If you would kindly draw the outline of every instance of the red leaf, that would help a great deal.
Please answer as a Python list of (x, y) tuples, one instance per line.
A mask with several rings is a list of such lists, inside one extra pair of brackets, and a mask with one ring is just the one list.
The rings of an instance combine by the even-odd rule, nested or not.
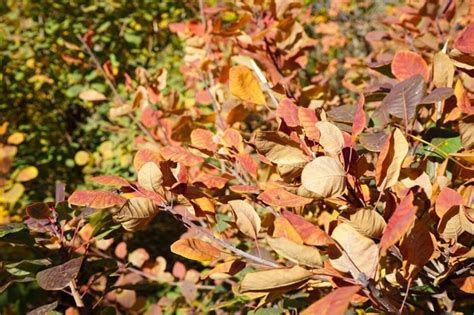
[(348, 287), (343, 287), (339, 288), (325, 296), (311, 305), (300, 314), (303, 315), (309, 315), (313, 314), (324, 315), (343, 315), (347, 309), (352, 298), (361, 288), (358, 286), (350, 286)]
[(276, 113), (278, 117), (282, 118), (289, 127), (295, 127), (299, 126), (298, 110), (298, 106), (295, 105), (291, 100), (287, 99), (283, 99), (279, 104)]
[(291, 193), (287, 191), (283, 188), (273, 188), (263, 191), (257, 198), (261, 200), (267, 204), (272, 206), (283, 207), (301, 207), (312, 202), (312, 199), (299, 196)]
[(228, 179), (220, 176), (216, 176), (204, 173), (200, 173), (195, 179), (194, 177), (193, 183), (199, 182), (203, 183), (206, 187), (210, 189), (215, 188), (222, 189), (225, 185), (227, 183)]
[(359, 95), (359, 99), (357, 105), (356, 111), (354, 117), (352, 128), (352, 139), (354, 143), (356, 139), (359, 134), (363, 131), (367, 124), (366, 117), (364, 110), (365, 97), (362, 93)]
[(383, 256), (386, 254), (386, 250), (391, 246), (397, 243), (400, 239), (410, 228), (412, 224), (416, 217), (417, 207), (413, 205), (414, 197), (412, 191), (408, 191), (410, 192), (403, 198), (398, 206), (390, 218), (385, 229), (382, 237), (380, 242), (381, 256)]
[(322, 246), (327, 245), (332, 242), (331, 238), (322, 230), (318, 227), (307, 221), (301, 216), (285, 210), (281, 213), (290, 223), (295, 229), (302, 238), (304, 242), (309, 245), (318, 246)]
[(471, 23), (466, 27), (456, 39), (454, 43), (454, 47), (464, 53), (469, 54), (474, 54), (474, 23)]
[(257, 178), (258, 164), (249, 154), (245, 153), (241, 153), (236, 156), (236, 159), (245, 171), (247, 171), (253, 178)]
[(435, 207), (436, 214), (437, 214), (439, 218), (443, 218), (443, 217), (448, 211), (448, 210), (454, 206), (458, 206), (463, 204), (463, 199), (461, 195), (452, 189), (448, 187), (446, 187), (441, 190), (436, 200)]
[(199, 149), (213, 152), (217, 151), (217, 145), (213, 140), (214, 134), (208, 130), (200, 128), (196, 128), (198, 129), (194, 129), (191, 133), (191, 142), (193, 146)]
[(117, 205), (123, 205), (127, 200), (127, 199), (115, 193), (109, 191), (97, 190), (94, 191), (84, 190), (75, 191), (68, 199), (68, 202), (73, 205), (80, 206), (86, 206), (95, 209), (102, 209), (111, 207)]
[(135, 154), (133, 162), (134, 168), (136, 172), (138, 172), (142, 166), (148, 162), (153, 162), (158, 165), (159, 165), (162, 160), (158, 152), (153, 151), (148, 149), (141, 149)]
[(128, 181), (123, 178), (119, 176), (111, 175), (100, 175), (102, 176), (98, 176), (90, 178), (91, 179), (88, 180), (101, 185), (112, 186), (129, 186), (129, 185)]
[(429, 81), (429, 69), (427, 64), (421, 56), (416, 53), (409, 51), (398, 51), (395, 55), (392, 61), (391, 68), (393, 74), (397, 79), (401, 81), (409, 78), (414, 75), (419, 74), (423, 77), (425, 81)]

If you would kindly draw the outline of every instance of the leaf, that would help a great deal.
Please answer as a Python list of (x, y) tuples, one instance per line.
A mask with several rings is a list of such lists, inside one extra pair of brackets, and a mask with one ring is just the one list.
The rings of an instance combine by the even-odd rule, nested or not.
[(226, 279), (234, 275), (243, 269), (247, 265), (243, 261), (233, 258), (229, 260), (222, 263), (217, 264), (214, 268), (207, 272), (206, 271), (202, 276), (203, 279), (208, 277), (214, 280), (219, 280)]
[(140, 197), (130, 199), (124, 204), (120, 206), (113, 208), (111, 211), (113, 219), (121, 224), (124, 229), (128, 231), (136, 231), (142, 228), (148, 224), (154, 217), (159, 210), (159, 206), (153, 201), (147, 198)]
[(312, 202), (312, 199), (303, 197), (293, 194), (289, 192), (283, 188), (279, 187), (280, 188), (276, 188), (268, 189), (261, 193), (257, 198), (261, 200), (265, 203), (272, 206), (281, 207), (302, 207)]
[(416, 218), (417, 207), (413, 204), (414, 200), (414, 196), (412, 191), (410, 190), (408, 194), (402, 199), (392, 215), (389, 220), (386, 227), (383, 235), (380, 242), (380, 246), (381, 256), (385, 256), (387, 249), (391, 246), (396, 244), (411, 227), (413, 223)]
[(239, 153), (243, 152), (244, 148), (243, 139), (241, 133), (236, 130), (232, 128), (227, 128), (221, 138), (221, 141), (224, 146), (233, 149)]
[(359, 209), (354, 213), (341, 215), (339, 218), (342, 222), (349, 224), (351, 226), (357, 231), (363, 235), (372, 238), (380, 239), (386, 226), (386, 223), (384, 219), (377, 211), (370, 209)]
[(360, 276), (359, 273), (362, 272), (369, 278), (373, 277), (377, 268), (378, 262), (378, 248), (374, 241), (371, 239), (362, 235), (347, 223), (340, 223), (333, 231), (331, 236), (342, 248), (345, 252), (341, 252), (337, 246), (333, 245), (329, 245), (328, 253), (331, 264), (334, 268), (342, 272), (350, 272), (354, 279), (356, 279)]
[(20, 132), (15, 132), (8, 137), (7, 142), (8, 144), (17, 145), (21, 144), (25, 139), (25, 134)]
[(27, 315), (42, 315), (49, 314), (49, 312), (53, 311), (58, 305), (58, 301), (55, 301), (55, 302), (48, 304), (43, 305), (28, 312)]
[(401, 81), (409, 78), (415, 75), (419, 75), (427, 82), (429, 79), (429, 69), (427, 64), (421, 56), (416, 53), (409, 51), (397, 51), (392, 61), (391, 66), (391, 70), (393, 74), (397, 79)]
[(460, 222), (462, 227), (464, 231), (472, 235), (474, 235), (474, 208), (473, 208), (466, 206), (461, 205), (460, 208), (459, 212)]
[(193, 239), (182, 239), (177, 241), (172, 244), (170, 248), (172, 252), (176, 254), (192, 260), (203, 261), (210, 261), (215, 259), (220, 256), (220, 251), (209, 243), (198, 239)]
[(47, 290), (59, 290), (63, 289), (68, 286), (69, 283), (76, 278), (80, 270), (83, 259), (83, 256), (78, 258), (72, 259), (67, 262), (63, 264), (52, 267), (41, 271), (37, 273), (36, 278), (38, 284), (42, 289)]
[(294, 104), (291, 100), (290, 100), (286, 98), (281, 101), (280, 102), (277, 108), (276, 113), (277, 116), (283, 119), (287, 126), (291, 127), (295, 127), (299, 126), (298, 110), (298, 106)]
[(439, 218), (443, 218), (446, 213), (447, 213), (449, 209), (455, 206), (459, 206), (463, 204), (463, 199), (461, 195), (449, 187), (444, 187), (440, 192), (437, 197), (435, 204), (435, 212)]
[(155, 192), (159, 191), (163, 182), (163, 175), (159, 166), (155, 162), (151, 161), (142, 165), (137, 174), (137, 178), (139, 185), (149, 191)]
[(454, 47), (462, 52), (466, 54), (474, 55), (474, 23), (472, 23), (463, 29), (463, 30), (458, 36), (455, 41), (454, 43)]
[(458, 152), (461, 148), (461, 140), (459, 136), (455, 137), (447, 138), (432, 138), (431, 143), (435, 148), (430, 147), (426, 148), (427, 156), (433, 156), (443, 158), (447, 158), (449, 154)]
[(253, 207), (250, 204), (243, 200), (232, 200), (228, 202), (235, 214), (236, 218), (236, 223), (240, 231), (251, 238), (256, 239), (261, 227), (261, 222), (260, 218)]
[(301, 237), (305, 244), (309, 245), (318, 246), (328, 245), (332, 241), (330, 237), (322, 230), (318, 227), (307, 221), (301, 216), (293, 213), (283, 209), (282, 216), (288, 220), (288, 221)]
[(25, 191), (25, 187), (20, 183), (15, 183), (8, 191), (2, 194), (0, 194), (0, 202), (13, 204), (17, 202), (21, 197)]
[(153, 162), (158, 165), (159, 165), (162, 160), (159, 153), (148, 149), (140, 149), (135, 155), (134, 157), (133, 164), (135, 171), (138, 172), (142, 166), (148, 162)]
[(474, 115), (471, 115), (464, 118), (464, 119), (459, 122), (459, 128), (461, 136), (461, 142), (464, 149), (469, 150), (474, 149)]
[(224, 177), (211, 175), (206, 173), (201, 172), (197, 177), (193, 179), (193, 183), (199, 182), (204, 184), (206, 187), (211, 189), (214, 188), (221, 189), (225, 186), (228, 181), (228, 179)]
[(298, 232), (295, 228), (285, 217), (281, 216), (279, 216), (274, 220), (273, 225), (273, 235), (271, 235), (275, 238), (285, 238), (290, 240), (298, 244), (303, 244), (304, 242), (302, 238)]
[(364, 111), (365, 98), (363, 94), (361, 93), (360, 93), (352, 125), (352, 139), (354, 143), (356, 139), (360, 133), (364, 130), (367, 125), (367, 120), (366, 115)]
[(88, 89), (88, 90), (83, 91), (79, 94), (79, 98), (80, 98), (84, 101), (95, 102), (99, 101), (103, 101), (107, 99), (105, 95), (97, 91), (92, 89)]
[(101, 176), (96, 176), (89, 179), (89, 181), (102, 185), (109, 186), (114, 186), (125, 187), (130, 185), (127, 180), (119, 176), (115, 175), (99, 175)]
[(426, 96), (421, 100), (420, 104), (431, 104), (442, 101), (448, 98), (453, 95), (453, 92), (452, 88), (448, 88), (444, 87), (446, 88), (437, 88), (433, 90), (430, 94)]
[(471, 294), (474, 294), (474, 276), (468, 276), (470, 277), (453, 279), (451, 281), (461, 290), (464, 292)]
[(397, 183), (400, 173), (402, 164), (409, 150), (409, 145), (402, 133), (397, 127), (386, 140), (378, 158), (376, 166), (376, 173), (375, 175), (377, 187), (381, 190), (391, 187)]
[(245, 292), (258, 291), (256, 292), (267, 291), (282, 288), (289, 287), (296, 284), (299, 284), (308, 280), (313, 276), (313, 273), (299, 266), (295, 266), (291, 268), (277, 268), (248, 273), (244, 277), (241, 282), (240, 288), (240, 292), (245, 293)]
[(26, 210), (28, 215), (32, 218), (40, 220), (43, 219), (49, 219), (51, 211), (50, 211), (49, 207), (46, 203), (38, 202), (27, 206)]
[(245, 66), (239, 65), (231, 67), (229, 74), (229, 87), (231, 93), (239, 98), (244, 101), (253, 103), (259, 105), (266, 105), (266, 100), (259, 83), (252, 70), (251, 70)]
[(361, 288), (358, 286), (348, 286), (339, 288), (320, 299), (301, 312), (301, 315), (309, 315), (313, 314), (324, 315), (344, 315), (349, 306), (349, 304), (352, 298)]
[(160, 152), (163, 158), (176, 162), (181, 163), (185, 166), (192, 167), (190, 166), (195, 166), (205, 161), (202, 157), (193, 154), (186, 149), (182, 147), (172, 146), (168, 146), (166, 147), (162, 147)]
[(81, 150), (81, 151), (76, 152), (74, 159), (75, 163), (80, 166), (86, 165), (90, 160), (90, 154), (85, 151)]
[(11, 234), (19, 232), (26, 229), (26, 225), (22, 223), (7, 223), (5, 224), (1, 224), (0, 227), (0, 238), (2, 238), (9, 234)]
[(422, 76), (416, 75), (399, 83), (393, 87), (388, 95), (383, 99), (381, 107), (394, 116), (403, 120), (407, 124), (415, 115), (417, 105), (420, 103), (424, 96), (425, 90), (425, 83)]
[(455, 68), (453, 63), (447, 54), (441, 51), (434, 55), (433, 62), (433, 82), (436, 87), (439, 88), (445, 87), (450, 88), (452, 87), (454, 78)]
[(255, 143), (257, 151), (263, 155), (269, 160), (277, 165), (278, 173), (283, 177), (293, 177), (299, 175), (304, 165), (308, 160), (308, 158), (300, 148), (299, 144), (290, 139), (287, 135), (281, 132), (266, 132), (258, 131), (256, 135)]
[(258, 175), (258, 163), (247, 153), (239, 153), (239, 154), (235, 156), (236, 160), (245, 171), (254, 178), (256, 179)]
[(97, 190), (93, 191), (87, 190), (77, 190), (68, 198), (68, 202), (73, 205), (89, 207), (95, 209), (102, 209), (107, 208), (118, 205), (123, 205), (127, 200), (127, 199), (113, 192), (109, 191)]
[(389, 135), (383, 131), (378, 132), (362, 133), (359, 138), (359, 141), (362, 146), (366, 149), (373, 152), (380, 152)]
[(320, 134), (319, 143), (323, 148), (325, 152), (332, 156), (336, 155), (341, 152), (341, 151), (344, 146), (344, 140), (343, 135), (339, 128), (338, 128), (333, 124), (329, 122), (325, 121), (318, 121), (315, 126), (319, 130)]
[(300, 124), (303, 128), (305, 132), (306, 137), (311, 140), (315, 141), (319, 140), (319, 135), (320, 137), (319, 131), (316, 127), (316, 123), (319, 121), (314, 110), (309, 108), (299, 107), (298, 108), (298, 117)]
[(331, 157), (325, 156), (321, 156), (308, 163), (304, 168), (301, 175), (301, 181), (304, 188), (325, 198), (342, 196), (346, 188), (346, 182), (345, 173), (339, 161)]
[(460, 210), (461, 206), (454, 206), (449, 209), (443, 216), (438, 223), (437, 230), (440, 235), (444, 240), (449, 241), (457, 240), (458, 236), (464, 231), (461, 221)]
[(281, 256), (295, 263), (305, 265), (309, 267), (317, 267), (322, 265), (322, 261), (321, 256), (319, 252), (316, 248), (309, 246), (298, 244), (291, 241), (286, 238), (275, 238), (267, 237), (267, 241), (271, 248), (277, 252)]
[(205, 129), (199, 128), (192, 130), (190, 137), (192, 146), (193, 146), (199, 149), (212, 152), (216, 152), (218, 148), (216, 143), (213, 141), (214, 135), (211, 131)]
[(39, 173), (38, 169), (34, 166), (28, 166), (20, 170), (15, 179), (19, 182), (24, 182), (29, 181), (36, 178), (37, 177)]

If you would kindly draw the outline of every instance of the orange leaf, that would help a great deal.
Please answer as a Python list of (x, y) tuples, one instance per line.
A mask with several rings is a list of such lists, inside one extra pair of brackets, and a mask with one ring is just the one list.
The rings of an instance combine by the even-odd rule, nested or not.
[(266, 100), (259, 83), (252, 70), (251, 70), (245, 66), (239, 65), (231, 68), (229, 72), (229, 84), (230, 92), (242, 100), (259, 105), (266, 105)]
[(298, 110), (298, 116), (300, 124), (303, 128), (305, 132), (306, 137), (307, 137), (311, 140), (318, 141), (320, 136), (319, 130), (316, 128), (315, 124), (319, 121), (314, 110), (309, 108), (299, 107)]
[(283, 119), (287, 126), (291, 127), (295, 127), (299, 126), (298, 110), (298, 106), (294, 104), (291, 100), (285, 98), (280, 102), (276, 111), (276, 115), (279, 117)]
[(301, 216), (285, 210), (281, 213), (289, 222), (303, 239), (304, 243), (315, 246), (322, 246), (327, 245), (332, 242), (331, 238), (322, 230), (318, 227), (307, 221)]
[(467, 293), (474, 294), (474, 276), (469, 276), (471, 277), (452, 279), (451, 281), (461, 290)]
[(231, 148), (235, 149), (239, 153), (243, 151), (244, 149), (243, 139), (240, 133), (236, 130), (232, 128), (227, 128), (229, 129), (226, 129), (221, 139), (223, 145), (229, 148)]
[(128, 181), (123, 178), (119, 176), (111, 175), (100, 175), (102, 176), (98, 176), (90, 178), (91, 179), (88, 180), (101, 185), (112, 186), (129, 186), (129, 185)]
[(198, 239), (182, 239), (173, 243), (170, 248), (172, 252), (179, 255), (192, 260), (203, 261), (209, 261), (219, 257), (220, 253), (219, 249), (218, 249), (209, 243)]
[(221, 176), (216, 176), (204, 173), (201, 172), (195, 179), (194, 177), (193, 183), (199, 182), (203, 183), (206, 187), (211, 189), (214, 188), (222, 189), (228, 181), (228, 179)]
[(142, 166), (148, 162), (153, 162), (158, 165), (162, 159), (158, 152), (153, 151), (148, 149), (141, 149), (136, 153), (134, 157), (133, 164), (135, 171), (138, 172)]
[(454, 206), (458, 206), (463, 204), (463, 199), (461, 195), (452, 189), (448, 187), (444, 187), (441, 191), (438, 195), (438, 196), (435, 203), (435, 211), (439, 218), (443, 218), (443, 217), (448, 211), (448, 210)]
[(204, 161), (204, 159), (200, 157), (193, 154), (184, 148), (176, 146), (169, 146), (167, 147), (162, 147), (160, 153), (165, 159), (180, 163), (186, 166), (194, 166)]
[(213, 152), (217, 151), (217, 145), (213, 140), (214, 134), (208, 130), (200, 128), (197, 128), (192, 131), (190, 136), (192, 145), (197, 148), (200, 149)]
[(414, 197), (412, 191), (408, 191), (410, 192), (403, 198), (398, 206), (390, 218), (388, 222), (383, 235), (381, 239), (380, 244), (381, 256), (384, 256), (386, 254), (386, 250), (391, 246), (397, 243), (404, 234), (409, 230), (413, 223), (416, 217), (417, 207), (413, 205)]
[(474, 23), (472, 23), (465, 27), (461, 33), (456, 39), (454, 43), (454, 47), (464, 53), (469, 54), (474, 54)]
[(259, 195), (258, 198), (267, 204), (272, 206), (283, 207), (301, 207), (312, 202), (312, 199), (299, 196), (291, 193), (280, 187), (281, 188), (274, 188), (266, 190)]
[(380, 190), (391, 187), (397, 183), (403, 161), (408, 152), (409, 147), (408, 143), (400, 130), (397, 127), (392, 134), (388, 137), (383, 146), (376, 165), (376, 183)]
[(309, 315), (313, 314), (324, 315), (343, 315), (347, 309), (352, 298), (361, 288), (358, 286), (350, 286), (348, 287), (343, 287), (339, 288), (325, 296), (311, 305), (300, 314), (303, 315)]
[(276, 238), (280, 238), (281, 237), (286, 238), (298, 244), (303, 244), (304, 242), (302, 238), (295, 228), (291, 224), (285, 217), (281, 216), (277, 218), (276, 218), (274, 222), (274, 229), (272, 237)]
[(428, 66), (426, 62), (421, 56), (416, 53), (409, 51), (398, 51), (395, 55), (392, 61), (391, 68), (392, 73), (397, 79), (401, 81), (409, 78), (414, 75), (419, 74), (423, 77), (425, 81), (429, 81), (429, 70)]
[(245, 171), (247, 171), (253, 178), (257, 178), (258, 164), (248, 153), (241, 153), (236, 156), (236, 159)]
[(86, 206), (95, 209), (102, 209), (111, 207), (117, 205), (123, 205), (127, 200), (127, 199), (117, 194), (110, 191), (97, 190), (93, 191), (87, 190), (77, 190), (68, 198), (68, 202), (73, 205), (80, 206)]

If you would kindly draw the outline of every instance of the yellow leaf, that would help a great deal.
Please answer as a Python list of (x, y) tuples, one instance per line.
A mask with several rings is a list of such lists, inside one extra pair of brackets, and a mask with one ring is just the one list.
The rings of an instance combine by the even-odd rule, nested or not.
[(76, 164), (80, 166), (86, 165), (89, 161), (89, 154), (85, 151), (81, 151), (83, 150), (76, 152), (74, 159)]
[(248, 68), (244, 66), (235, 66), (230, 69), (229, 80), (230, 92), (242, 100), (253, 103), (259, 105), (266, 105), (266, 100), (259, 83), (253, 72)]
[(341, 196), (344, 192), (346, 187), (346, 181), (344, 169), (339, 161), (331, 157), (326, 156), (322, 156), (315, 159), (304, 167), (301, 177), (302, 185), (308, 190), (319, 195), (324, 198)]
[(321, 257), (319, 251), (315, 247), (298, 244), (289, 240), (285, 238), (273, 238), (267, 237), (267, 241), (270, 246), (280, 255), (295, 263), (302, 264), (311, 267), (316, 267), (321, 266), (322, 262)]
[(25, 140), (25, 136), (23, 133), (19, 132), (15, 132), (8, 137), (7, 142), (10, 144), (16, 145), (20, 144)]
[(304, 282), (312, 277), (313, 273), (299, 266), (295, 266), (291, 268), (281, 268), (269, 269), (246, 274), (241, 283), (240, 291), (243, 293), (251, 291), (264, 291), (287, 287)]
[(241, 200), (233, 200), (228, 202), (232, 208), (236, 216), (236, 223), (240, 231), (251, 238), (256, 239), (261, 227), (261, 222), (260, 218), (253, 207), (245, 201)]
[(21, 197), (25, 190), (24, 186), (20, 183), (15, 183), (12, 188), (1, 196), (0, 197), (0, 202), (9, 203), (13, 204), (18, 201), (20, 197)]
[(209, 261), (219, 257), (220, 251), (209, 243), (198, 239), (182, 239), (175, 242), (171, 245), (171, 251), (176, 254), (184, 257), (190, 259), (200, 261)]
[(37, 177), (38, 175), (38, 170), (36, 167), (32, 166), (28, 166), (20, 170), (20, 171), (16, 177), (16, 181), (20, 182), (24, 182), (29, 181)]

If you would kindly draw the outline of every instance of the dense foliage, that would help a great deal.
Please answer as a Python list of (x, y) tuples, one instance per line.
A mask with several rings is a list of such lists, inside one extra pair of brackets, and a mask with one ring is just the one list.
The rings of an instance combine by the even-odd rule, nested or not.
[(474, 155), (474, 8), (469, 1), (408, 1), (407, 5), (363, 1), (332, 1), (314, 4), (296, 0), (200, 2), (195, 3), (107, 1), (85, 4), (68, 1), (10, 2), (1, 5), (2, 91), (0, 137), (0, 288), (3, 313), (112, 313), (185, 314), (189, 313), (310, 314), (344, 314), (349, 308), (360, 313), (469, 313), (473, 311)]

